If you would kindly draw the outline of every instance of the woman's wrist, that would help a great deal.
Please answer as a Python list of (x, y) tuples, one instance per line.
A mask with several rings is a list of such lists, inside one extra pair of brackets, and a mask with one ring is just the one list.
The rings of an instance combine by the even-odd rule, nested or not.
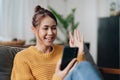
[(77, 59), (78, 62), (85, 61), (86, 60), (85, 56), (85, 52), (82, 52), (78, 54)]
[(83, 51), (79, 52), (78, 53), (78, 57), (80, 55), (81, 56), (85, 54), (85, 52)]

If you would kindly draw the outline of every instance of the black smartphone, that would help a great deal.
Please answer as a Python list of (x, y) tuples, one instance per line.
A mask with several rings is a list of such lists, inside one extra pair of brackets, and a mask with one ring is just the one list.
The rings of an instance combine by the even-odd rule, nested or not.
[(65, 46), (63, 52), (63, 54), (61, 64), (61, 70), (63, 70), (69, 63), (72, 59), (77, 57), (78, 51), (78, 47), (73, 47)]

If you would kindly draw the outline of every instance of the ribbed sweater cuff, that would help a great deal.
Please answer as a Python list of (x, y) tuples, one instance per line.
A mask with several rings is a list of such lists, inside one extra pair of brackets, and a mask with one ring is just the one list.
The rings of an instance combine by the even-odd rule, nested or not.
[(54, 74), (52, 80), (62, 80), (55, 74)]
[(81, 54), (77, 56), (78, 63), (79, 62), (87, 60), (85, 59), (85, 55), (83, 51)]

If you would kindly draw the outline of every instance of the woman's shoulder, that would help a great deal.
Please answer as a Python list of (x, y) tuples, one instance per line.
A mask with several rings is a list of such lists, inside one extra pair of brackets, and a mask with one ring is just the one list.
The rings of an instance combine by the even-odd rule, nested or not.
[(64, 45), (54, 44), (54, 46), (53, 44), (54, 48), (59, 49), (63, 49)]
[(29, 47), (24, 49), (20, 51), (16, 54), (16, 56), (23, 57), (28, 56), (28, 54), (32, 51), (31, 46)]

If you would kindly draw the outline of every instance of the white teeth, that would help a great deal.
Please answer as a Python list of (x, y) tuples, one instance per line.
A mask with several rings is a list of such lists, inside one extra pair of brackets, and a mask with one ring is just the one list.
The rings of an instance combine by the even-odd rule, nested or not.
[(45, 38), (47, 39), (45, 40), (52, 41), (52, 38)]
[(48, 39), (52, 39), (52, 37), (47, 37), (49, 38), (45, 38)]
[(48, 36), (45, 37), (46, 41), (50, 42), (53, 41), (53, 37), (46, 37)]
[(48, 39), (53, 39), (51, 38), (45, 38)]

